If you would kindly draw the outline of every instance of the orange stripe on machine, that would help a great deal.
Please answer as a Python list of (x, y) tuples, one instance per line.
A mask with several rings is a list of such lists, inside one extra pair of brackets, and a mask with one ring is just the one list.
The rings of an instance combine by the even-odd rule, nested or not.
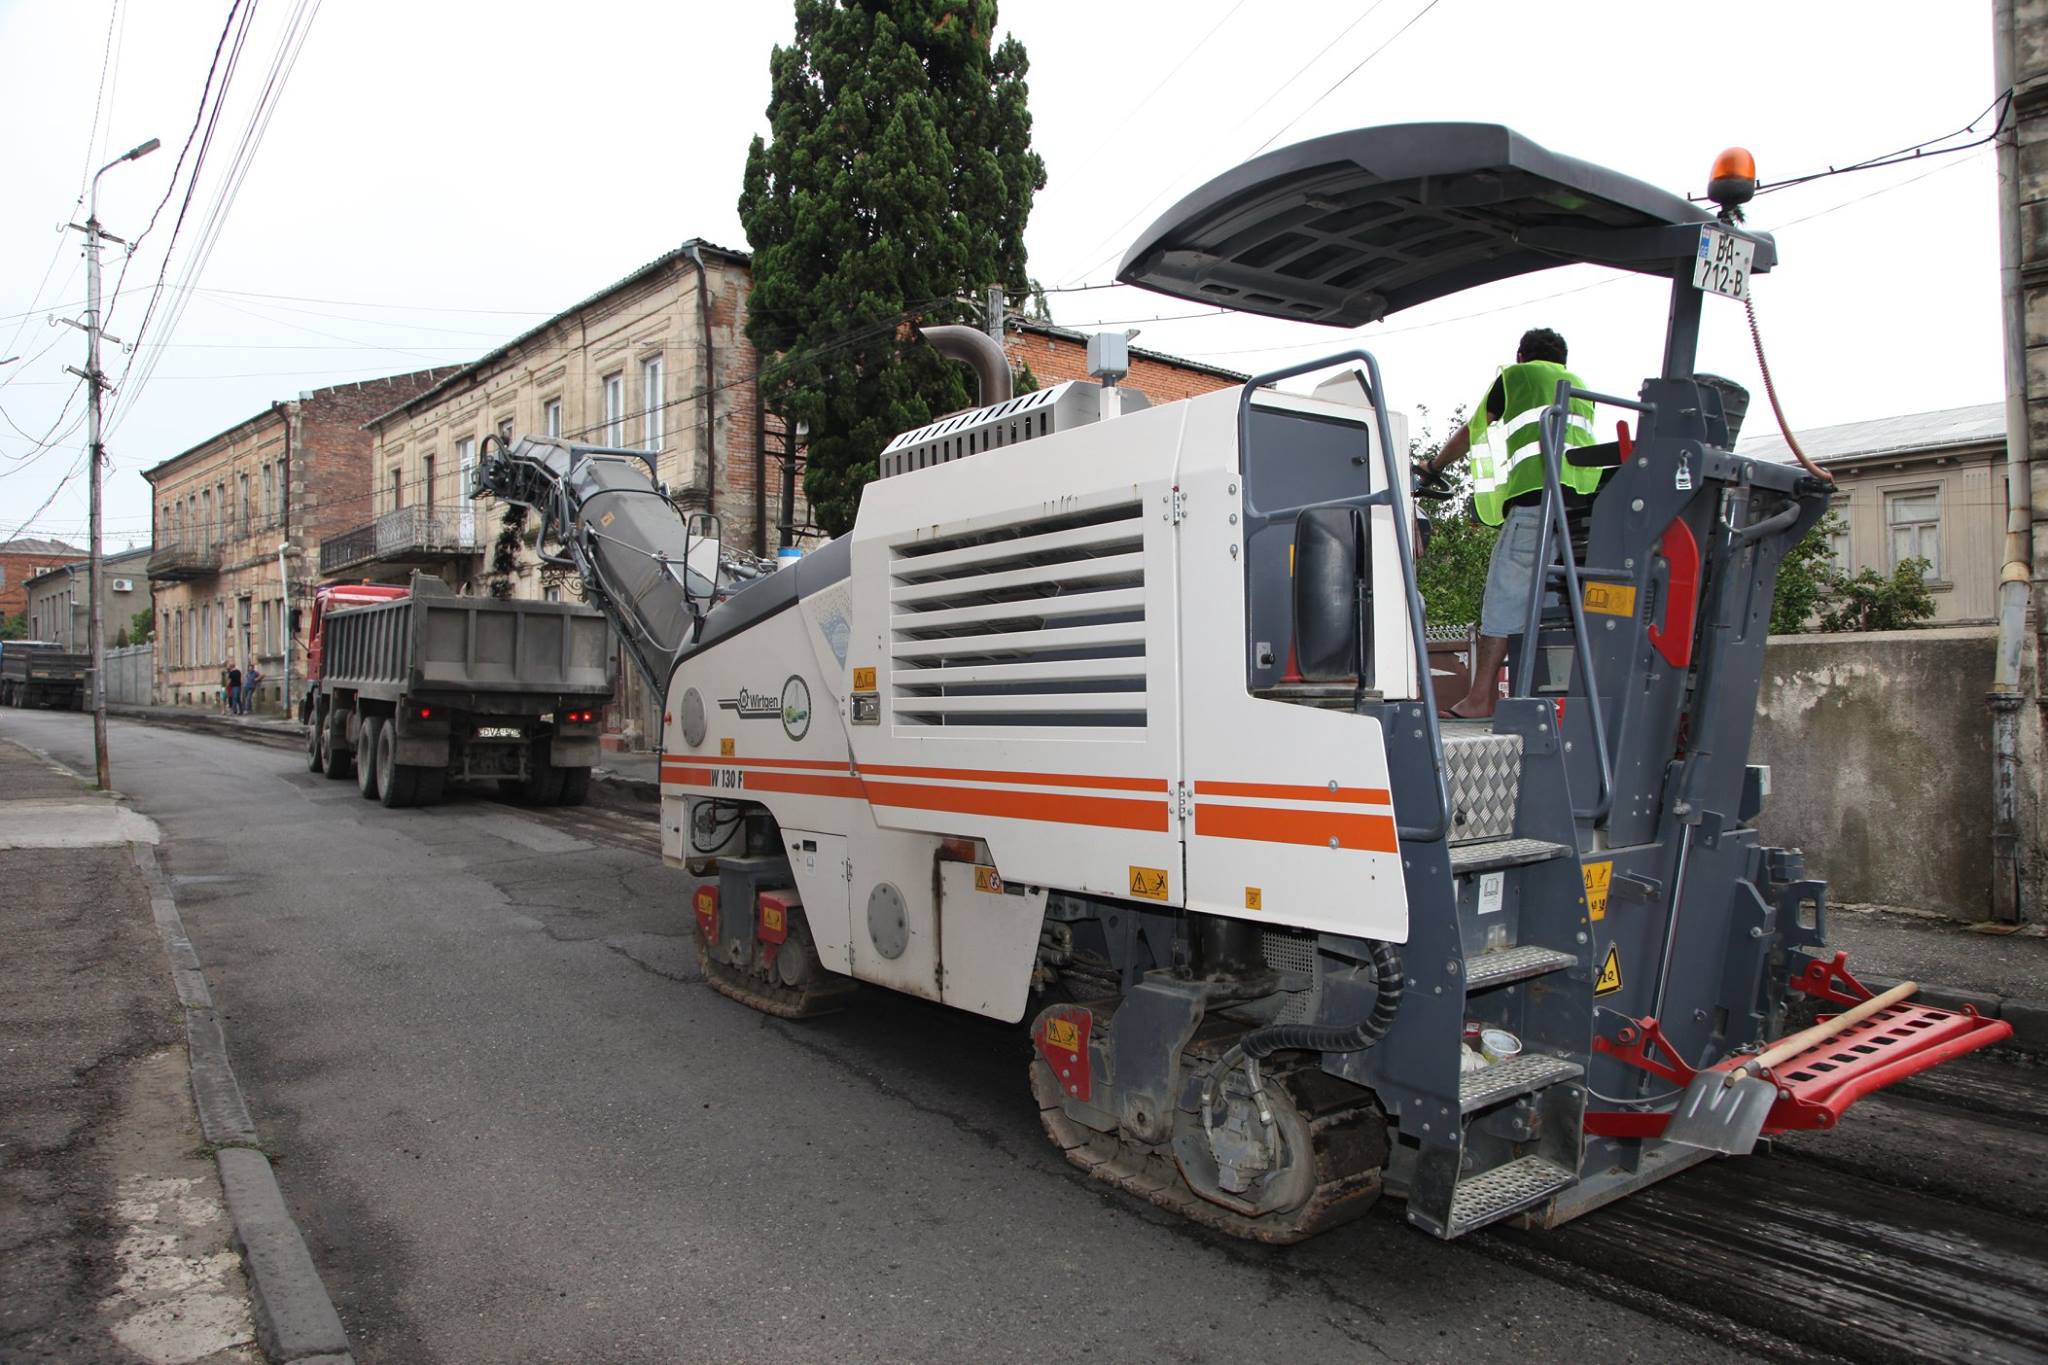
[(1389, 815), (1268, 808), (1197, 802), (1195, 809), (1195, 835), (1273, 843), (1332, 846), (1349, 850), (1391, 853), (1399, 851), (1394, 819)]
[(1168, 804), (1161, 801), (870, 781), (866, 788), (869, 801), (877, 807), (929, 810), (1046, 822), (1162, 832), (1169, 828)]
[(1194, 784), (1196, 796), (1225, 796), (1391, 806), (1391, 794), (1387, 789), (1218, 781), (1199, 781)]

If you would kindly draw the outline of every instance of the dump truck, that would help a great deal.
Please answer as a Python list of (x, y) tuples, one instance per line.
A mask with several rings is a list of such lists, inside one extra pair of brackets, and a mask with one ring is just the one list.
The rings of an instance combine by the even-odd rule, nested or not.
[(579, 604), (456, 595), (437, 576), (415, 573), (410, 586), (334, 585), (317, 590), (309, 631), (310, 682), (302, 707), (310, 770), (340, 781), (355, 776), (362, 795), (392, 808), (439, 801), (447, 781), (495, 781), (501, 789), (536, 804), (577, 805), (585, 800), (598, 751), (601, 713), (614, 691), (609, 629), (602, 615)]
[[(969, 328), (929, 328), (927, 340), (976, 364), (982, 404), (894, 438), (847, 534), (737, 592), (717, 580), (715, 519), (677, 517), (626, 453), (530, 437), (486, 453), (475, 489), (541, 510), (543, 552), (578, 571), (667, 699), (661, 772), (663, 856), (709, 874), (689, 900), (706, 983), (757, 1010), (794, 1018), (842, 1007), (863, 984), (1030, 1026), (1029, 1103), (1056, 1147), (1088, 1175), (1217, 1230), (1265, 1242), (1296, 1242), (1398, 1197), (1411, 1224), (1445, 1239), (1509, 1218), (1552, 1226), (1770, 1133), (1831, 1127), (1859, 1096), (2010, 1034), (2004, 1023), (1871, 993), (1827, 945), (1827, 885), (1759, 833), (1769, 774), (1748, 760), (1776, 572), (1831, 501), (1824, 474), (1736, 455), (1721, 385), (1695, 373), (1700, 317), (1778, 264), (1774, 239), (1740, 221), (1741, 176), (1717, 178), (1718, 211), (1487, 124), (1439, 123), (1360, 129), (1273, 151), (1197, 189), (1139, 237), (1117, 278), (1181, 300), (1351, 329), (1474, 286), (1579, 262), (1650, 276), (1670, 287), (1663, 354), (1632, 394), (1562, 387), (1541, 419), (1542, 525), (1521, 656), (1492, 719), (1441, 719), (1429, 693), (1430, 625), (1417, 586), (1409, 445), (1373, 352), (1358, 343), (1219, 392), (1152, 406), (1083, 380), (1013, 395), (1004, 354)], [(1570, 442), (1565, 423), (1586, 402), (1615, 423), (1611, 440)], [(1588, 506), (1566, 505), (1565, 459), (1606, 471)], [(1819, 1013), (1819, 1029), (1786, 1033), (1794, 1003)], [(1311, 393), (1277, 386), (1324, 373)]]
[(14, 640), (0, 643), (0, 705), (84, 710), (86, 706), (91, 667), (90, 655), (67, 651), (60, 643), (41, 641)]

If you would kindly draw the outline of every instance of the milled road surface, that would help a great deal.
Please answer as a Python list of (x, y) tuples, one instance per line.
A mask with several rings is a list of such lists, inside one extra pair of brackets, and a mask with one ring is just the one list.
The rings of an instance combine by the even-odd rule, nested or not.
[[(597, 810), (540, 815), (461, 794), (432, 810), (386, 811), (277, 748), (115, 722), (114, 782), (164, 828), (163, 857), (227, 1024), (232, 1059), (306, 1238), (363, 1361), (1244, 1359), (1307, 1360), (1634, 1359), (1672, 1361), (1815, 1354), (1758, 1317), (1706, 1300), (1680, 1279), (1669, 1301), (1621, 1267), (1522, 1249), (1534, 1235), (1443, 1245), (1401, 1223), (1395, 1207), (1296, 1249), (1256, 1248), (1205, 1233), (1085, 1180), (1043, 1138), (1026, 1085), (1023, 1031), (874, 991), (834, 1018), (793, 1026), (751, 1012), (696, 983), (685, 876), (660, 866), (650, 821)], [(89, 767), (83, 718), (4, 711), (0, 731)], [(1718, 1178), (1723, 1162), (1671, 1183)]]

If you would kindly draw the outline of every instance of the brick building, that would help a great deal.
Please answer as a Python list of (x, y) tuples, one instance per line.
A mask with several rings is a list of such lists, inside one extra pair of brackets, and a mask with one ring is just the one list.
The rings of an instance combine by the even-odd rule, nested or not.
[[(1006, 320), (1005, 345), (1013, 370), (1028, 366), (1041, 388), (1066, 380), (1089, 380), (1086, 358), (1088, 334), (1047, 323), (1012, 317)], [(1130, 372), (1119, 384), (1141, 391), (1156, 405), (1178, 401), (1221, 388), (1243, 384), (1248, 375), (1131, 346), (1129, 350)]]
[[(28, 638), (53, 641), (74, 652), (89, 652), (90, 560), (80, 559), (38, 572), (25, 586)], [(102, 623), (104, 643), (110, 648), (125, 642), (123, 634), (131, 631), (134, 615), (152, 606), (146, 570), (151, 551), (148, 547), (104, 555), (102, 570)]]
[[(258, 702), (267, 709), (279, 706), (287, 642), (295, 635), (296, 611), (307, 600), (318, 544), (362, 514), (370, 478), (371, 439), (363, 423), (449, 374), (446, 368), (313, 390), (272, 406), (144, 472), (152, 490), (153, 549), (147, 567), (157, 619), (156, 699), (174, 705), (218, 705), (222, 670), (255, 661), (267, 678)], [(301, 677), (304, 661), (302, 640), (289, 671)]]
[(23, 537), (0, 543), (0, 618), (10, 618), (24, 614), (26, 606), (25, 586), (28, 580), (41, 571), (83, 558), (87, 555), (87, 551), (57, 540)]

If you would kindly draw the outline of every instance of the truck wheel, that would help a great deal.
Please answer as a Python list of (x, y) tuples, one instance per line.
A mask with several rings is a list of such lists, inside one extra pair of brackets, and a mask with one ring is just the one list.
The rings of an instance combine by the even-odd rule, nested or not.
[(565, 806), (581, 806), (587, 799), (591, 778), (591, 769), (587, 767), (570, 767), (556, 770), (561, 774), (560, 788), (556, 803)]
[(344, 780), (352, 775), (352, 752), (346, 741), (346, 712), (332, 711), (323, 720), (321, 728), (321, 752), (323, 771), (331, 780)]
[(534, 805), (553, 805), (559, 800), (564, 770), (557, 767), (551, 762), (551, 744), (545, 737), (532, 743), (528, 753), (529, 772), (519, 788), (522, 799)]
[(418, 769), (398, 764), (395, 759), (396, 747), (395, 727), (391, 725), (380, 726), (376, 739), (375, 762), (377, 773), (378, 798), (386, 808), (401, 808), (415, 804)]
[(323, 728), (316, 716), (306, 720), (306, 741), (309, 771), (318, 774), (324, 772), (324, 761), (320, 745), (321, 736)]
[(379, 792), (376, 756), (378, 738), (387, 724), (381, 717), (365, 717), (361, 725), (359, 742), (355, 758), (359, 793), (366, 800), (377, 799)]

